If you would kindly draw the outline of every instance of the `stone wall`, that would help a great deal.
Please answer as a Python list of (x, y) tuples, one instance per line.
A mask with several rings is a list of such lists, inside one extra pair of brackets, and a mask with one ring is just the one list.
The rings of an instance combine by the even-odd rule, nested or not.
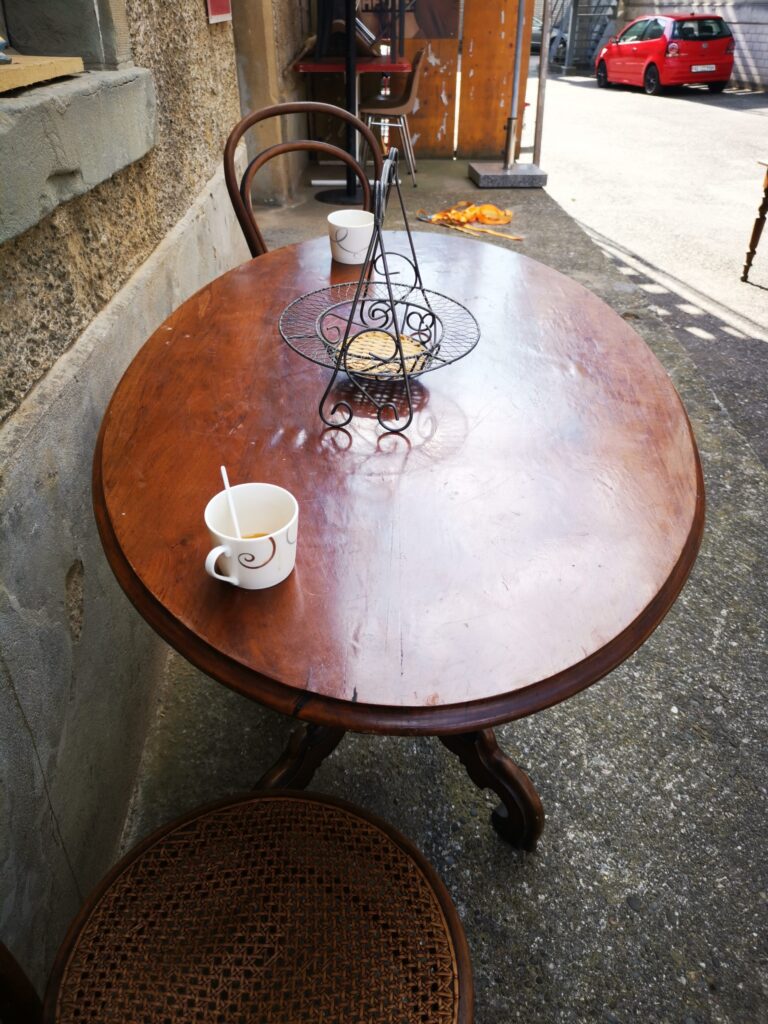
[(709, 0), (692, 0), (683, 7), (672, 0), (647, 4), (639, 0), (629, 0), (624, 6), (623, 19), (619, 16), (619, 25), (642, 15), (675, 13), (681, 10), (698, 14), (716, 14), (724, 18), (732, 30), (736, 46), (732, 84), (748, 88), (765, 88), (768, 84), (768, 0), (733, 0), (729, 3)]
[(151, 331), (191, 292), (248, 256), (225, 194), (220, 168), (223, 141), (239, 114), (231, 24), (208, 25), (202, 0), (162, 4), (155, 0), (125, 0), (133, 61), (153, 74), (157, 105), (156, 145), (147, 155), (81, 196), (64, 203), (33, 227), (0, 246), (0, 368), (1, 392), (0, 476), (0, 936), (41, 987), (53, 953), (82, 898), (115, 859), (147, 727), (167, 651), (133, 611), (112, 577), (97, 537), (90, 501), (90, 466), (97, 431), (105, 406), (124, 368)]
[(84, 195), (68, 202), (27, 232), (0, 247), (0, 421), (6, 419), (29, 392), (154, 249), (171, 227), (178, 221), (220, 161), (225, 137), (239, 115), (231, 24), (207, 25), (204, 3), (193, 0), (161, 5), (153, 0), (126, 0), (134, 63), (152, 70), (157, 100), (157, 144), (147, 156)]

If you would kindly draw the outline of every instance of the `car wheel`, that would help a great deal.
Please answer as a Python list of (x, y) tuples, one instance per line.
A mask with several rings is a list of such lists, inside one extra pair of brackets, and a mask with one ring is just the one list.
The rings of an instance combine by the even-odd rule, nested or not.
[(707, 83), (708, 90), (712, 93), (716, 93), (715, 94), (723, 92), (726, 87), (728, 83), (727, 81), (716, 81)]
[(645, 92), (649, 95), (658, 95), (661, 91), (661, 86), (658, 69), (653, 63), (646, 68), (643, 84)]
[(596, 70), (596, 83), (598, 88), (607, 88), (610, 83), (609, 83), (605, 61), (600, 61)]

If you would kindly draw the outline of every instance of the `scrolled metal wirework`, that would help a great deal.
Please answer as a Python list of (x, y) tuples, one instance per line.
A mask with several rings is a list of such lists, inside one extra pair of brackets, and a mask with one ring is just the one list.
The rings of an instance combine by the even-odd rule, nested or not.
[[(283, 311), (278, 324), (282, 337), (299, 355), (334, 371), (319, 403), (319, 414), (327, 427), (347, 427), (355, 413), (352, 404), (344, 399), (333, 400), (331, 396), (340, 373), (346, 375), (355, 386), (360, 397), (374, 407), (381, 428), (395, 434), (409, 427), (414, 413), (409, 380), (460, 359), (475, 347), (480, 336), (476, 319), (463, 305), (448, 297), (424, 287), (397, 176), (397, 150), (391, 149), (383, 168), (381, 179), (374, 183), (374, 226), (366, 257), (357, 282), (332, 286), (300, 296)], [(396, 189), (407, 234), (410, 255), (388, 252), (384, 244), (382, 229), (388, 200), (393, 184)], [(403, 403), (372, 388), (372, 382), (402, 383)], [(407, 280), (393, 280), (402, 273), (392, 267), (401, 260), (408, 269)]]

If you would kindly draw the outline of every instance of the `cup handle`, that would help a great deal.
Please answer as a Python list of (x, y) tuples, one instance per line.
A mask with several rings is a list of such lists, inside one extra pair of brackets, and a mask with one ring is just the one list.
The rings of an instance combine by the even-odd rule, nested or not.
[(213, 577), (220, 580), (237, 585), (237, 580), (235, 576), (227, 576), (217, 572), (215, 567), (219, 556), (223, 554), (231, 558), (231, 549), (223, 545), (219, 545), (211, 550), (206, 558), (205, 565), (205, 569), (208, 574)]

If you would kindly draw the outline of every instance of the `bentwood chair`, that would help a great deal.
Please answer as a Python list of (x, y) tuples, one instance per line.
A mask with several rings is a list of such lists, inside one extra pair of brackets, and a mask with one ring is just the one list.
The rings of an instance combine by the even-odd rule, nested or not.
[(381, 150), (373, 133), (362, 121), (342, 108), (326, 103), (299, 101), (275, 105), (253, 112), (242, 119), (231, 132), (225, 145), (224, 156), (225, 179), (230, 198), (252, 256), (259, 256), (269, 251), (256, 222), (251, 193), (252, 184), (257, 171), (274, 157), (293, 151), (316, 151), (342, 161), (355, 173), (362, 187), (364, 208), (369, 211), (373, 209), (369, 180), (363, 168), (355, 158), (340, 147), (320, 140), (306, 139), (291, 140), (268, 147), (251, 159), (239, 181), (235, 165), (235, 155), (238, 144), (249, 129), (268, 118), (292, 114), (327, 115), (338, 119), (353, 127), (367, 145), (373, 158), (375, 179), (380, 178), (383, 162)]
[(404, 92), (399, 96), (376, 96), (363, 102), (359, 113), (369, 126), (386, 127), (395, 127), (399, 130), (408, 167), (415, 187), (416, 162), (414, 149), (408, 123), (407, 115), (413, 113), (416, 105), (420, 80), (424, 65), (425, 50), (421, 48), (413, 57), (412, 68), (407, 80)]
[(473, 1018), (471, 965), (462, 926), (443, 883), (419, 851), (387, 823), (343, 801), (296, 791), (274, 790), (227, 800), (194, 812), (152, 834), (123, 859), (89, 897), (68, 932), (56, 958), (42, 1005), (11, 954), (0, 944), (0, 1021), (4, 1024), (187, 1024), (197, 1021), (249, 1024), (470, 1024)]

